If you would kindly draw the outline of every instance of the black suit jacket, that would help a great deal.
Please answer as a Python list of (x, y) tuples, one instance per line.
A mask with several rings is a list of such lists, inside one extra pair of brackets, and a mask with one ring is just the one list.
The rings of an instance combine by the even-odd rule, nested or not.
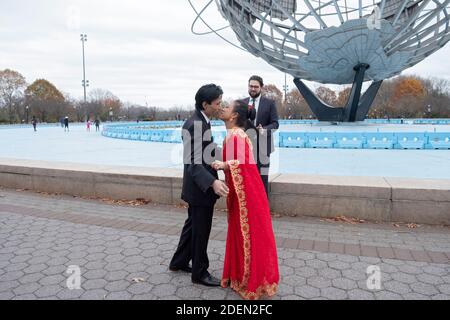
[[(211, 185), (218, 177), (217, 171), (213, 169), (210, 165), (215, 155), (216, 145), (213, 141), (210, 126), (206, 121), (200, 111), (195, 110), (194, 114), (185, 122), (182, 128), (184, 163), (182, 194), (181, 198), (192, 206), (213, 206), (219, 197), (215, 193)], [(202, 156), (207, 153), (211, 159), (206, 159)]]
[[(267, 137), (266, 135), (267, 143), (267, 157), (274, 151), (274, 144), (272, 132), (279, 128), (278, 116), (276, 106), (274, 101), (268, 98), (261, 96), (256, 117), (256, 128), (260, 125), (267, 130)], [(259, 133), (258, 135), (258, 139), (264, 138)], [(248, 105), (250, 98), (245, 99)]]

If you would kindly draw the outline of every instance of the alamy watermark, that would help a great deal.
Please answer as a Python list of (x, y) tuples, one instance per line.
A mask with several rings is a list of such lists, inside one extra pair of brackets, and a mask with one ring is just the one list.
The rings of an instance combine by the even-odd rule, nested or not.
[(379, 266), (373, 265), (369, 265), (366, 270), (366, 275), (367, 273), (368, 277), (366, 281), (366, 285), (369, 290), (380, 290), (381, 288), (381, 269)]
[(79, 7), (77, 6), (71, 5), (73, 6), (69, 6), (66, 10), (66, 26), (69, 30), (73, 31), (77, 31), (80, 29), (81, 21), (81, 12)]
[(370, 15), (367, 19), (367, 26), (369, 30), (380, 29), (381, 29), (381, 17), (380, 10), (378, 6), (375, 6), (372, 15)]
[[(178, 162), (181, 151), (183, 155), (183, 164), (210, 164), (217, 159), (222, 159), (222, 152), (227, 159), (236, 159), (242, 164), (261, 164), (261, 170), (267, 169), (270, 162), (270, 153), (274, 150), (273, 137), (276, 130), (262, 130), (250, 128), (245, 131), (246, 135), (236, 139), (227, 138), (225, 144), (221, 149), (214, 140), (210, 129), (203, 132), (201, 120), (194, 122), (193, 130), (182, 129), (183, 151), (180, 147), (172, 149), (171, 156), (173, 162)], [(250, 146), (249, 149), (246, 145)]]
[(81, 270), (79, 266), (77, 265), (71, 265), (67, 268), (66, 273), (70, 275), (67, 279), (66, 282), (67, 288), (70, 290), (81, 289)]

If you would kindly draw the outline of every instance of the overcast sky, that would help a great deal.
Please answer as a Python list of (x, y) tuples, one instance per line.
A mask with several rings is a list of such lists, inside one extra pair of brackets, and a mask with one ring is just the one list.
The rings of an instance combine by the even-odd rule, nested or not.
[[(90, 83), (88, 90), (100, 88), (109, 90), (122, 100), (143, 105), (169, 107), (176, 105), (191, 105), (196, 91), (201, 85), (212, 82), (221, 85), (225, 92), (225, 98), (236, 98), (245, 96), (247, 79), (252, 74), (260, 74), (267, 83), (273, 83), (281, 89), (284, 83), (284, 74), (255, 57), (226, 43), (214, 35), (200, 36), (193, 35), (190, 30), (195, 14), (187, 0), (84, 0), (78, 1), (56, 0), (0, 0), (0, 70), (7, 68), (17, 70), (25, 76), (28, 84), (39, 78), (44, 78), (52, 82), (62, 91), (76, 98), (82, 98), (82, 61), (80, 33), (87, 33), (86, 52), (86, 76)], [(404, 73), (450, 78), (450, 44)], [(218, 27), (225, 23), (218, 14), (210, 11), (208, 21)], [(293, 87), (292, 78), (288, 78), (289, 89)], [(192, 1), (201, 5), (205, 0)]]

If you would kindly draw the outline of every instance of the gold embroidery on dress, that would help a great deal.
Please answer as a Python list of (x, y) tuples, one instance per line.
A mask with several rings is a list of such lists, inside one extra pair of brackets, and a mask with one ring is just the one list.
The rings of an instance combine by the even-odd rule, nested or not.
[[(237, 291), (242, 298), (247, 299), (257, 299), (264, 295), (272, 296), (277, 293), (278, 287), (277, 283), (270, 284), (266, 281), (253, 292), (248, 291), (248, 280), (250, 276), (251, 245), (249, 232), (250, 230), (248, 222), (248, 212), (246, 206), (246, 198), (243, 186), (243, 179), (239, 165), (240, 164), (238, 160), (230, 160), (228, 163), (233, 181), (238, 200), (240, 216), (240, 226), (243, 239), (244, 257), (244, 272), (242, 281), (237, 280), (223, 279), (221, 283), (222, 287), (227, 287), (229, 284), (232, 289)], [(243, 137), (244, 134), (247, 140), (248, 139), (247, 135), (241, 129), (233, 130), (233, 134), (236, 133)]]
[(263, 284), (256, 289), (255, 292), (251, 292), (243, 288), (238, 280), (231, 280), (228, 278), (222, 280), (221, 285), (223, 287), (229, 286), (233, 289), (236, 290), (241, 297), (248, 300), (256, 300), (262, 297), (262, 296), (266, 296), (270, 297), (276, 294), (278, 290), (278, 284), (276, 283), (270, 284), (264, 279)]
[(246, 200), (245, 193), (243, 189), (243, 179), (240, 173), (239, 162), (238, 160), (232, 160), (228, 163), (230, 170), (238, 200), (240, 216), (240, 223), (241, 231), (243, 239), (244, 255), (244, 272), (241, 286), (246, 287), (248, 283), (248, 279), (250, 274), (250, 257), (251, 249), (250, 245), (249, 228), (248, 221), (247, 217), (248, 213), (246, 206)]
[[(240, 128), (233, 128), (231, 131), (230, 135), (237, 135), (245, 139), (246, 141), (249, 145), (250, 150), (253, 150), (253, 145), (250, 139), (244, 130)], [(228, 139), (226, 138), (225, 138), (226, 140)]]

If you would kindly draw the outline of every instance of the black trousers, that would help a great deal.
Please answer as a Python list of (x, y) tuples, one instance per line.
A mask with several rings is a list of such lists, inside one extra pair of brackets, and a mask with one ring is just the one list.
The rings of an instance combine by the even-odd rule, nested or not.
[(268, 174), (270, 166), (270, 163), (262, 165), (258, 160), (257, 166), (266, 192), (267, 198), (269, 195), (269, 183), (268, 179), (269, 175)]
[(263, 175), (265, 174), (261, 175), (261, 177), (266, 193), (267, 196), (269, 196), (269, 188), (268, 175)]
[[(258, 171), (259, 171), (264, 186), (266, 193), (267, 197), (269, 197), (269, 186), (268, 177), (270, 165), (270, 154), (267, 156), (265, 156), (267, 150), (261, 151), (260, 149), (261, 147), (259, 141), (259, 136), (251, 135), (249, 137), (252, 142), (252, 144), (258, 146), (255, 148), (253, 148), (254, 155), (254, 159), (256, 159)], [(264, 156), (264, 161), (261, 161), (261, 152), (263, 152)], [(251, 130), (249, 133), (251, 134)]]
[(207, 249), (212, 223), (214, 206), (206, 207), (193, 206), (189, 205), (188, 210), (188, 217), (185, 222), (176, 251), (170, 263), (170, 267), (183, 267), (188, 265), (190, 260), (192, 260), (192, 280), (199, 280), (208, 275), (209, 261), (207, 254)]

